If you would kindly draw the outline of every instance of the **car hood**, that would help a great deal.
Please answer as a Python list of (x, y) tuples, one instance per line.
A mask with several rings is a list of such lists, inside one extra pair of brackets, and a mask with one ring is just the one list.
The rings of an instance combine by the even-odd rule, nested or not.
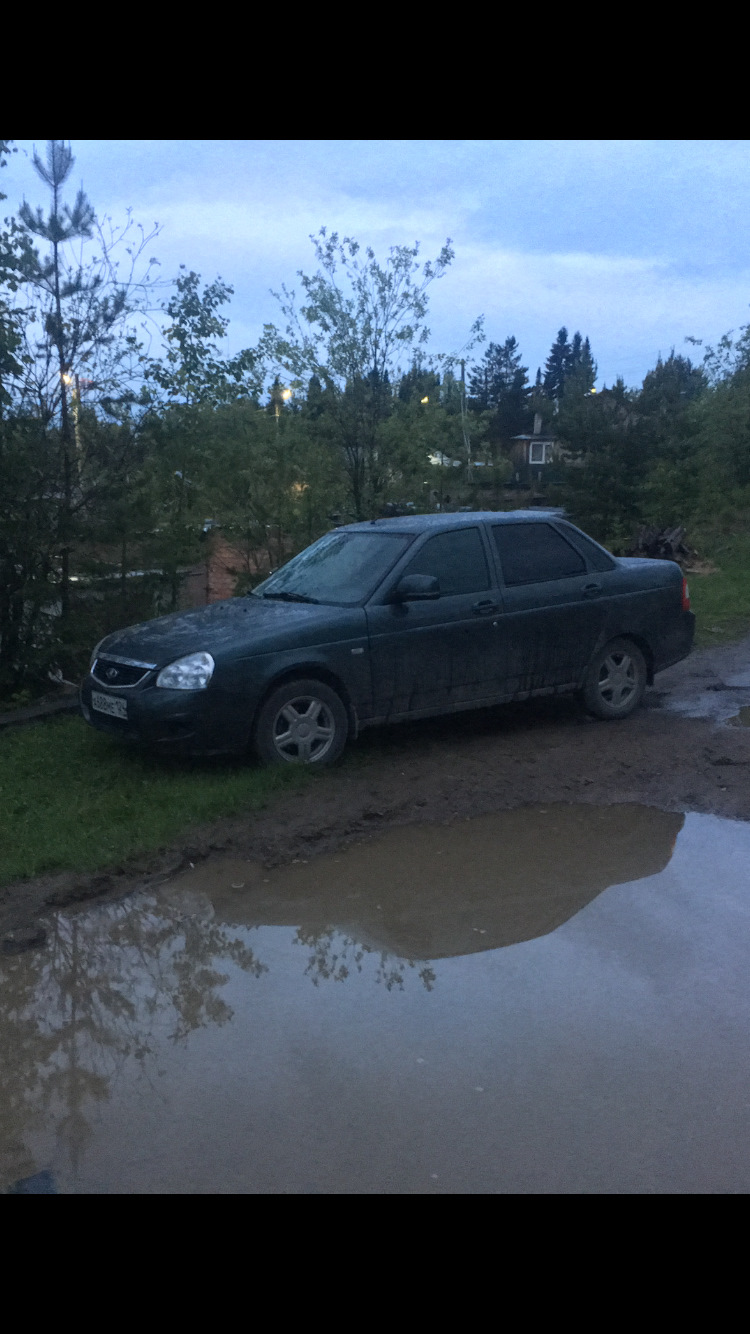
[(217, 659), (250, 656), (275, 650), (354, 637), (365, 632), (365, 615), (362, 608), (284, 602), (252, 596), (245, 596), (221, 601), (201, 609), (175, 613), (135, 625), (109, 635), (99, 644), (99, 654), (125, 657), (159, 667), (193, 652), (208, 651)]

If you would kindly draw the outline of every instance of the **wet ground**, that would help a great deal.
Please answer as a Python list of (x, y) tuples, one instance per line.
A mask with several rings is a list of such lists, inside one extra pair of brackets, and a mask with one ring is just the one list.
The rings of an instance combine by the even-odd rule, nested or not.
[(116, 899), (144, 887), (150, 887), (187, 865), (225, 853), (273, 866), (334, 851), (379, 829), (456, 820), (541, 802), (641, 803), (674, 811), (694, 811), (750, 821), (750, 731), (745, 724), (750, 708), (750, 641), (700, 652), (658, 676), (641, 709), (623, 723), (602, 723), (591, 720), (573, 699), (548, 699), (418, 723), (364, 732), (339, 766), (318, 775), (305, 791), (275, 800), (267, 810), (191, 830), (171, 848), (95, 875), (61, 874), (5, 886), (0, 892), (0, 940), (10, 931), (34, 929), (47, 910), (92, 897)]
[(642, 806), (554, 803), (417, 828), (393, 828), (314, 859), (298, 859), (275, 869), (239, 856), (213, 858), (171, 878), (156, 891), (48, 917), (46, 947), (0, 960), (0, 1040), (4, 1054), (0, 1108), (0, 1186), (15, 1193), (746, 1193), (750, 1177), (750, 823)]
[(96, 876), (61, 875), (7, 887), (0, 896), (0, 931), (36, 948), (0, 959), (0, 1189), (21, 1193), (745, 1192), (750, 1189), (748, 1019), (750, 981), (750, 640), (698, 654), (659, 676), (642, 709), (623, 724), (592, 723), (572, 700), (548, 700), (363, 734), (342, 765), (258, 814), (193, 831), (174, 848)]

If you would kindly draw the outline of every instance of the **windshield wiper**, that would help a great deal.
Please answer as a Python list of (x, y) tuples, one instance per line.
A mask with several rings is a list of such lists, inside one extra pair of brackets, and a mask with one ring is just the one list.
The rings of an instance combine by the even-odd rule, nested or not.
[(279, 592), (265, 592), (262, 594), (263, 598), (295, 602), (318, 604), (319, 600), (301, 593), (285, 591)]

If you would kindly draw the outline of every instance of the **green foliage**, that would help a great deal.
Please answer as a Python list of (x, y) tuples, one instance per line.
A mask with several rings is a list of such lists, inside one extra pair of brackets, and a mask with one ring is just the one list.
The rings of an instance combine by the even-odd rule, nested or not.
[(659, 357), (654, 369), (645, 376), (639, 397), (639, 411), (649, 422), (653, 433), (662, 438), (672, 431), (688, 404), (700, 396), (707, 388), (707, 377), (701, 369), (694, 366), (689, 359), (678, 355), (673, 350), (666, 361)]
[(197, 824), (260, 808), (278, 792), (305, 785), (312, 776), (301, 765), (262, 770), (247, 761), (195, 762), (161, 760), (148, 753), (131, 751), (86, 727), (81, 719), (74, 718), (6, 730), (0, 736), (0, 884), (19, 878), (66, 870), (89, 871), (117, 866), (124, 859), (155, 851)]
[(568, 341), (567, 329), (562, 326), (547, 358), (543, 383), (545, 393), (549, 399), (558, 400), (562, 398), (566, 374), (570, 362), (571, 352), (571, 347)]
[(322, 230), (311, 238), (319, 268), (314, 275), (298, 274), (304, 294), (304, 303), (298, 307), (295, 293), (284, 286), (277, 296), (287, 322), (284, 339), (275, 329), (268, 329), (266, 347), (295, 376), (317, 375), (323, 384), (343, 390), (350, 380), (364, 379), (372, 373), (398, 380), (403, 357), (413, 362), (415, 350), (424, 346), (430, 335), (425, 321), (428, 307), (427, 288), (442, 276), (455, 256), (449, 239), (436, 259), (419, 266), (419, 245), (391, 247), (386, 264), (381, 264), (369, 246), (361, 258), (359, 241)]
[[(145, 251), (158, 232), (156, 227), (148, 235), (129, 220), (119, 232), (97, 220), (94, 208), (81, 188), (71, 205), (63, 202), (63, 191), (76, 161), (64, 141), (48, 141), (45, 163), (35, 152), (34, 168), (52, 196), (48, 213), (24, 200), (18, 213), (26, 245), (21, 274), (33, 305), (24, 346), (25, 373), (14, 394), (23, 406), (33, 406), (47, 421), (58, 420), (65, 448), (72, 438), (70, 401), (74, 392), (80, 393), (80, 379), (86, 377), (87, 402), (102, 402), (131, 385), (137, 365), (138, 342), (134, 330), (134, 318), (147, 310), (153, 287), (153, 258), (146, 260)], [(118, 255), (127, 256), (126, 272), (121, 273)], [(47, 246), (43, 254), (36, 246), (39, 240)], [(75, 376), (79, 377), (79, 389), (73, 390)]]
[(488, 412), (487, 429), (490, 440), (495, 444), (508, 443), (512, 437), (529, 429), (531, 424), (530, 403), (531, 390), (528, 381), (528, 368), (521, 365), (521, 354), (515, 337), (509, 336), (502, 345), (490, 343), (481, 361), (469, 377), (469, 388), (471, 396), (470, 405), (475, 412)]
[(205, 494), (208, 511), (220, 524), (222, 533), (240, 555), (240, 590), (252, 585), (330, 527), (329, 512), (343, 507), (346, 486), (325, 437), (325, 423), (307, 421), (302, 413), (282, 412), (278, 418), (243, 402), (221, 409), (213, 415), (209, 439), (209, 463), (205, 476)]
[[(747, 523), (750, 501), (750, 494), (746, 493), (741, 513), (736, 514), (733, 523), (726, 511), (721, 515), (717, 515), (711, 525), (696, 529), (695, 539), (709, 564), (709, 573), (688, 573), (691, 607), (696, 615), (696, 641), (699, 646), (709, 646), (740, 637), (750, 631), (750, 534)], [(722, 526), (731, 531), (719, 531)]]
[[(8, 385), (16, 377), (22, 374), (22, 365), (17, 356), (21, 348), (23, 323), (25, 313), (23, 308), (13, 305), (9, 298), (17, 292), (23, 281), (22, 275), (28, 249), (22, 230), (15, 219), (6, 218), (0, 234), (0, 412), (11, 403), (11, 395)], [(6, 166), (6, 157), (15, 150), (9, 141), (0, 141), (0, 168)], [(0, 201), (7, 197), (0, 191)]]
[(189, 406), (221, 403), (248, 396), (258, 398), (263, 378), (255, 376), (256, 356), (250, 349), (230, 358), (221, 357), (217, 341), (225, 337), (229, 323), (228, 317), (220, 314), (220, 308), (230, 300), (234, 289), (219, 279), (200, 290), (201, 276), (182, 267), (174, 285), (176, 290), (164, 309), (170, 321), (164, 329), (164, 356), (160, 359), (148, 359), (145, 375), (165, 393), (168, 402), (180, 402)]
[[(283, 334), (270, 325), (260, 347), (268, 359), (301, 384), (313, 377), (327, 394), (327, 436), (341, 457), (348, 478), (351, 508), (358, 519), (377, 512), (387, 492), (387, 471), (377, 453), (381, 427), (392, 411), (394, 386), (413, 372), (404, 368), (423, 365), (423, 350), (428, 340), (428, 287), (443, 275), (455, 256), (448, 240), (435, 260), (420, 264), (418, 245), (392, 247), (384, 264), (378, 261), (370, 246), (362, 254), (359, 241), (322, 230), (312, 240), (319, 269), (313, 274), (298, 273), (304, 297), (298, 305), (296, 294), (285, 287), (277, 295), (286, 324)], [(481, 337), (481, 320), (472, 329), (472, 338)], [(437, 357), (434, 364), (448, 366), (449, 358)]]
[[(29, 672), (46, 674), (45, 664), (54, 656), (59, 630), (53, 612), (53, 545), (50, 535), (55, 531), (57, 505), (54, 486), (57, 475), (50, 463), (48, 435), (38, 420), (6, 414), (0, 421), (0, 633), (0, 694), (18, 689)], [(60, 458), (55, 449), (52, 463)]]
[[(114, 399), (126, 390), (131, 398), (138, 346), (131, 321), (145, 309), (149, 290), (151, 265), (138, 277), (135, 270), (151, 237), (140, 231), (140, 242), (133, 243), (130, 220), (119, 234), (106, 235), (82, 189), (70, 204), (62, 198), (75, 161), (64, 141), (49, 141), (45, 161), (34, 153), (34, 168), (51, 196), (48, 212), (24, 201), (1, 246), (4, 260), (0, 265), (0, 324), (6, 333), (10, 320), (13, 339), (0, 338), (5, 411), (0, 422), (0, 456), (3, 466), (3, 486), (0, 492), (0, 563), (5, 591), (0, 596), (0, 689), (16, 687), (26, 675), (56, 662), (66, 671), (74, 660), (69, 653), (75, 638), (72, 622), (76, 550), (91, 543), (110, 502), (116, 504), (135, 467), (132, 430), (115, 432), (106, 419)], [(120, 243), (129, 257), (126, 276), (120, 276), (115, 255)]]
[(544, 393), (550, 400), (560, 403), (567, 389), (570, 396), (571, 388), (575, 394), (586, 394), (592, 390), (597, 376), (597, 368), (592, 356), (588, 337), (584, 340), (579, 332), (575, 332), (572, 343), (568, 342), (567, 328), (560, 329), (546, 361), (543, 382)]
[(558, 436), (568, 460), (559, 497), (575, 522), (613, 550), (621, 550), (630, 543), (640, 515), (640, 498), (646, 471), (646, 460), (634, 397), (620, 381), (614, 388), (595, 395), (576, 396), (564, 394), (555, 423)]

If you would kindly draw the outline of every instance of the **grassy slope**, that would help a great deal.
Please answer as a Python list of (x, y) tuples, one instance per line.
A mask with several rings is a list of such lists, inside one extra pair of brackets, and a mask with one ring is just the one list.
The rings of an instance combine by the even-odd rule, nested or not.
[(226, 816), (259, 810), (278, 792), (310, 781), (311, 774), (294, 766), (265, 771), (250, 761), (166, 761), (122, 746), (92, 730), (78, 717), (9, 729), (0, 735), (0, 885), (16, 878), (67, 869), (86, 871), (113, 865), (130, 856), (163, 847), (191, 826)]

